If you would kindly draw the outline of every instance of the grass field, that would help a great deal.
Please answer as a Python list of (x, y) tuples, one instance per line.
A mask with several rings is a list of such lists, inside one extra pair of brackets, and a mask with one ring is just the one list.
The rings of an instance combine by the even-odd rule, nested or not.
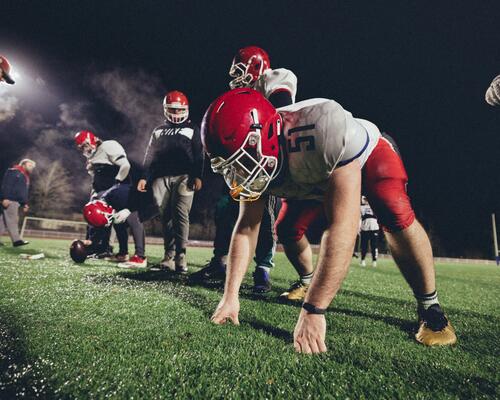
[[(219, 287), (188, 286), (183, 280), (162, 272), (123, 271), (106, 262), (91, 262), (77, 267), (67, 256), (68, 241), (33, 241), (28, 249), (19, 250), (6, 246), (0, 248), (0, 398), (115, 398), (258, 399), (262, 398), (305, 399), (333, 398), (378, 399), (500, 398), (500, 267), (473, 265), (437, 265), (440, 300), (457, 330), (459, 342), (454, 348), (426, 348), (414, 342), (415, 310), (410, 291), (392, 262), (382, 261), (376, 270), (352, 265), (348, 278), (328, 314), (327, 355), (307, 356), (295, 354), (292, 345), (292, 333), (299, 310), (297, 305), (279, 303), (275, 298), (295, 277), (283, 254), (278, 254), (276, 267), (273, 272), (273, 292), (261, 298), (252, 296), (250, 274), (242, 293), (240, 327), (211, 325), (209, 318), (221, 295)], [(189, 249), (191, 271), (197, 270), (210, 256), (210, 249)], [(18, 253), (44, 251), (47, 258), (37, 261), (21, 260)], [(158, 260), (162, 249), (150, 246), (148, 252)]]

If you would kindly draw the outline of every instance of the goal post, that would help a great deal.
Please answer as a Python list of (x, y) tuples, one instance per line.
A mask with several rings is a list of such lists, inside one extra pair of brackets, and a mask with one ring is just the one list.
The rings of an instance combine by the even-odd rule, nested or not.
[(493, 246), (494, 246), (495, 258), (495, 259), (498, 266), (500, 263), (500, 255), (499, 251), (497, 234), (496, 221), (495, 214), (493, 213), (491, 214), (492, 220)]

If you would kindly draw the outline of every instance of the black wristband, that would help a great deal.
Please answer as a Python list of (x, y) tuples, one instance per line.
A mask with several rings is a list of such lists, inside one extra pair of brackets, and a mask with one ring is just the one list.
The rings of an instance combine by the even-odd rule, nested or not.
[(308, 313), (312, 314), (316, 314), (321, 315), (325, 314), (327, 309), (325, 309), (319, 308), (310, 303), (305, 302), (302, 304), (302, 308), (304, 308)]

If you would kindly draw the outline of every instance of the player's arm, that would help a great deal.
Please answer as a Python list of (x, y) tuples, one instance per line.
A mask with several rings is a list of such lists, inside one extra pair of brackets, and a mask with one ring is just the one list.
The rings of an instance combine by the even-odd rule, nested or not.
[(151, 134), (150, 139), (146, 148), (143, 163), (142, 173), (141, 178), (138, 182), (137, 189), (140, 192), (146, 192), (147, 190), (146, 186), (148, 181), (148, 179), (151, 174), (151, 166), (154, 156), (156, 144), (156, 139), (154, 131)]
[(109, 161), (113, 164), (116, 165), (119, 169), (114, 179), (118, 182), (124, 181), (127, 177), (130, 171), (131, 166), (124, 149), (118, 142), (114, 141), (108, 141), (106, 150)]
[[(328, 226), (322, 237), (318, 264), (310, 287), (305, 298), (305, 302), (319, 309), (326, 309), (337, 293), (347, 273), (352, 256), (356, 238), (360, 216), (359, 201), (361, 189), (361, 169), (358, 161), (354, 160), (348, 164), (335, 170), (331, 175), (328, 189), (325, 198), (325, 213), (327, 218)], [(296, 326), (294, 334), (294, 345), (297, 351), (305, 353), (314, 353), (326, 351), (325, 341), (326, 325), (324, 315), (313, 313), (303, 308)]]
[(240, 202), (240, 213), (233, 232), (228, 257), (228, 262), (225, 285), (224, 294), (217, 308), (212, 317), (212, 321), (217, 324), (224, 324), (229, 318), (233, 323), (238, 324), (239, 300), (238, 301), (239, 290), (252, 256), (255, 250), (262, 216), (266, 201), (262, 198), (253, 202)]

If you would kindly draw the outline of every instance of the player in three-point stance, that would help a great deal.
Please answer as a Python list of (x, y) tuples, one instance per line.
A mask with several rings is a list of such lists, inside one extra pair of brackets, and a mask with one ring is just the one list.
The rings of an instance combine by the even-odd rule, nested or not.
[[(289, 199), (314, 199), (321, 200), (327, 227), (323, 234), (317, 268), (294, 331), (294, 346), (298, 352), (317, 353), (326, 351), (325, 337), (326, 329), (325, 311), (337, 293), (347, 273), (352, 255), (360, 218), (359, 201), (362, 188), (386, 232), (388, 242), (395, 260), (415, 295), (419, 322), (416, 340), (426, 345), (449, 345), (456, 342), (455, 332), (441, 308), (437, 298), (432, 251), (428, 236), (416, 218), (406, 191), (407, 176), (403, 163), (394, 148), (373, 123), (354, 117), (333, 100), (311, 99), (277, 110), (259, 93), (251, 89), (235, 89), (217, 98), (206, 112), (202, 125), (202, 140), (213, 170), (223, 175), (232, 197), (240, 202), (240, 214), (232, 236), (224, 294), (212, 317), (213, 322), (221, 324), (229, 320), (238, 325), (239, 302), (238, 295), (240, 286), (256, 243), (258, 231), (267, 195), (271, 194)], [(294, 217), (300, 220), (302, 214), (298, 213)]]
[[(238, 50), (233, 60), (228, 74), (232, 78), (229, 84), (230, 88), (250, 87), (255, 89), (264, 95), (277, 108), (294, 103), (297, 89), (297, 78), (291, 71), (283, 68), (272, 69), (270, 59), (266, 51), (256, 46), (248, 46)], [(190, 276), (191, 281), (225, 280), (226, 262), (233, 227), (237, 220), (239, 208), (237, 203), (233, 203), (225, 190), (217, 202), (215, 215), (216, 231), (214, 242), (213, 257), (205, 267)], [(274, 229), (275, 222), (280, 206), (280, 200), (273, 196), (269, 196), (263, 215), (254, 257), (256, 267), (253, 276), (254, 280), (253, 293), (265, 293), (271, 290), (270, 270), (274, 265), (274, 256), (276, 245), (276, 237)]]

